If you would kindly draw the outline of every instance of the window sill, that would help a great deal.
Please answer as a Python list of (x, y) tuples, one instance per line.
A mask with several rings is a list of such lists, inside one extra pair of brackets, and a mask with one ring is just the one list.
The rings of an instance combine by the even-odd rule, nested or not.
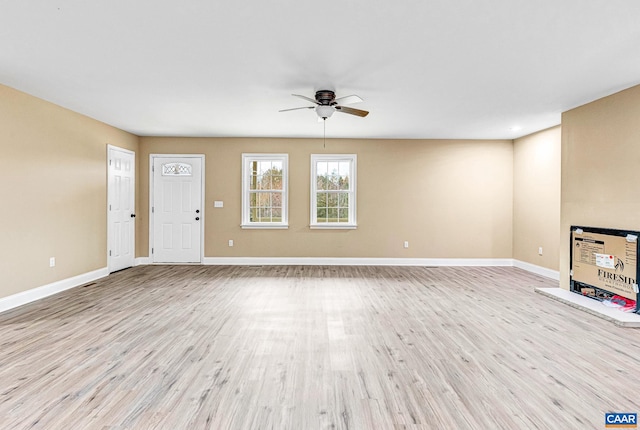
[(353, 224), (310, 224), (309, 228), (312, 229), (335, 229), (339, 230), (352, 229), (357, 229), (357, 225)]
[(279, 224), (275, 225), (265, 224), (241, 224), (241, 228), (244, 229), (288, 229), (288, 224)]

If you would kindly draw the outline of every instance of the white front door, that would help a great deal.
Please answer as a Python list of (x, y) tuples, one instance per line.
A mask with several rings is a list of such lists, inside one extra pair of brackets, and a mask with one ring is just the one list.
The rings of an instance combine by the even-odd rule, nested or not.
[(108, 145), (108, 261), (109, 273), (133, 266), (135, 257), (135, 153)]
[(153, 239), (152, 246), (152, 259), (154, 263), (194, 263), (201, 262), (201, 243), (203, 220), (202, 193), (202, 156), (196, 156), (152, 156), (153, 191), (152, 210)]

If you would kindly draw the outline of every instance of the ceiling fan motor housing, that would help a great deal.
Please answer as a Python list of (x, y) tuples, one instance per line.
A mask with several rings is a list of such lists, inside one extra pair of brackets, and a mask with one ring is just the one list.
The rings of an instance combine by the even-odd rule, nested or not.
[(335, 94), (333, 91), (327, 90), (320, 90), (316, 92), (315, 97), (316, 100), (319, 104), (329, 106), (333, 104), (336, 104), (335, 99)]

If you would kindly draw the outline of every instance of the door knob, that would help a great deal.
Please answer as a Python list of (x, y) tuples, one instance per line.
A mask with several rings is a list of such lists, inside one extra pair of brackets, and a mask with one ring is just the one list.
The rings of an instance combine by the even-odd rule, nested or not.
[(195, 212), (198, 213), (200, 212), (198, 208)]
[(201, 218), (198, 217), (196, 217), (195, 220), (197, 221)]
[(131, 218), (135, 218), (137, 216), (135, 214), (131, 214), (130, 216)]

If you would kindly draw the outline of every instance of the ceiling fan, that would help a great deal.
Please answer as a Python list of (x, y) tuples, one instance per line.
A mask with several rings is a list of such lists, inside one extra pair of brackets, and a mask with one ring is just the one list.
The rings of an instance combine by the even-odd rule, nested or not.
[(325, 120), (330, 117), (335, 111), (363, 117), (367, 116), (369, 112), (364, 110), (356, 109), (349, 107), (343, 105), (361, 102), (364, 100), (356, 95), (352, 95), (341, 97), (336, 99), (334, 91), (328, 90), (318, 90), (315, 95), (315, 100), (305, 96), (296, 94), (291, 94), (314, 104), (314, 106), (309, 106), (280, 110), (279, 112), (289, 111), (303, 109), (315, 109), (319, 119)]

